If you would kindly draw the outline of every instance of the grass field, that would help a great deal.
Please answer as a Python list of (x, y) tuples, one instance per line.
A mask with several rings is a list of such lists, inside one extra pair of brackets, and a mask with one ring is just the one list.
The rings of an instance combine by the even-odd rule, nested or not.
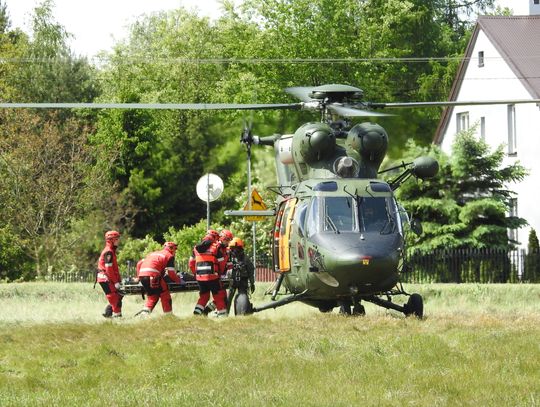
[[(163, 317), (159, 309), (148, 319), (137, 319), (132, 316), (143, 304), (139, 297), (126, 297), (122, 321), (103, 320), (100, 314), (105, 304), (103, 293), (87, 284), (0, 284), (0, 406), (66, 405), (117, 406), (143, 405), (236, 406), (406, 406), (540, 406), (540, 285), (443, 285), (407, 286), (408, 291), (424, 295), (426, 319), (420, 321), (366, 304), (367, 317), (343, 317), (335, 313), (325, 315), (300, 303), (248, 317), (223, 319), (191, 317), (197, 293), (174, 294), (174, 316)], [(263, 287), (259, 287), (254, 301), (261, 304)]]

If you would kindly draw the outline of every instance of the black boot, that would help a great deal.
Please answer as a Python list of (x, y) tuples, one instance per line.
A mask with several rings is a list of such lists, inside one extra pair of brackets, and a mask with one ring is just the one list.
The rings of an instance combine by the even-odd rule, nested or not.
[(112, 311), (112, 307), (110, 304), (106, 306), (103, 314), (101, 315), (106, 318), (111, 318), (113, 313)]

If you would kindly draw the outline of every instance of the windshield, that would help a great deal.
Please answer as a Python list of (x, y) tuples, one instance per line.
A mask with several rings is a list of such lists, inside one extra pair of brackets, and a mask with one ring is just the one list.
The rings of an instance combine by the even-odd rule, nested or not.
[(362, 197), (358, 199), (359, 203), (359, 214), (362, 231), (367, 232), (387, 232), (383, 230), (389, 227), (390, 218), (387, 203), (387, 198), (381, 197)]
[(309, 205), (306, 226), (306, 232), (309, 237), (318, 232), (340, 233), (345, 232), (377, 232), (383, 234), (395, 233), (396, 229), (396, 215), (397, 211), (394, 200), (390, 197), (354, 197), (314, 197)]

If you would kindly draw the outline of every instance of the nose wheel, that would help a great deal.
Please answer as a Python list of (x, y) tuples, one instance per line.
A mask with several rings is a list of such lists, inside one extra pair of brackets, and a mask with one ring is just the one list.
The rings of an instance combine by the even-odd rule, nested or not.
[(418, 319), (423, 317), (423, 299), (421, 295), (415, 293), (411, 294), (407, 302), (404, 306), (404, 314), (407, 316), (415, 315)]
[(365, 308), (361, 303), (360, 299), (353, 298), (352, 301), (342, 301), (339, 303), (340, 307), (339, 313), (343, 315), (365, 316), (366, 312), (365, 313)]

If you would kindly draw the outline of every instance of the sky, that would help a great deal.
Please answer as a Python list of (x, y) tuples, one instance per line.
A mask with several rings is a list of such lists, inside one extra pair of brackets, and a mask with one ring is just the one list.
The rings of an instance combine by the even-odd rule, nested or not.
[[(64, 26), (74, 37), (70, 43), (71, 49), (78, 55), (85, 55), (90, 58), (96, 55), (101, 50), (111, 50), (115, 43), (127, 37), (127, 26), (134, 21), (139, 15), (164, 10), (168, 10), (183, 6), (191, 10), (196, 10), (199, 15), (217, 19), (221, 12), (219, 0), (54, 0), (55, 5), (54, 14), (57, 22)], [(30, 19), (33, 9), (40, 0), (1, 0), (6, 4), (13, 28), (18, 26), (28, 33), (30, 25)], [(497, 0), (498, 5), (511, 6), (517, 3), (527, 2), (529, 0)]]
[[(100, 50), (111, 50), (115, 43), (127, 37), (127, 26), (136, 20), (137, 16), (158, 11), (174, 9), (181, 5), (190, 10), (196, 10), (199, 15), (217, 19), (221, 12), (219, 0), (54, 0), (55, 6), (53, 13), (57, 22), (64, 26), (66, 30), (75, 37), (70, 41), (70, 48), (78, 55), (85, 55), (90, 58), (96, 55)], [(12, 28), (18, 27), (28, 32), (31, 24), (30, 17), (36, 4), (40, 4), (41, 0), (2, 0), (2, 3), (7, 5), (7, 10), (9, 14)]]

